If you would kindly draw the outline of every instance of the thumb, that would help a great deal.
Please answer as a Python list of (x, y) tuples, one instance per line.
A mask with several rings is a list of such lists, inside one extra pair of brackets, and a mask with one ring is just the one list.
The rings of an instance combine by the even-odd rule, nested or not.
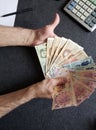
[(60, 21), (60, 17), (59, 14), (56, 13), (54, 21), (50, 24), (51, 28), (54, 30), (57, 25), (58, 25)]

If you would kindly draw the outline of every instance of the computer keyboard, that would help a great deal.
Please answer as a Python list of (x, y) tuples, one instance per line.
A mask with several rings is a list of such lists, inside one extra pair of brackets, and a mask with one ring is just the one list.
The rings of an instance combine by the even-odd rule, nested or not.
[(66, 6), (64, 8), (65, 11), (76, 20), (82, 25), (90, 31), (92, 32), (93, 31), (96, 29), (96, 0), (70, 0)]

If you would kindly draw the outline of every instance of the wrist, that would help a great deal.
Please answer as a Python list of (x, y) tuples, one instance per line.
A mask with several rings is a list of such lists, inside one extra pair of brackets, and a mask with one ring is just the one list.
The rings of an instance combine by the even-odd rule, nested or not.
[(26, 97), (28, 101), (32, 99), (37, 98), (37, 94), (35, 85), (32, 85), (27, 88)]
[(34, 46), (34, 43), (36, 35), (36, 31), (31, 29), (26, 29), (26, 33), (24, 34), (27, 34), (25, 42), (25, 46)]
[(33, 85), (35, 96), (34, 94), (35, 98), (51, 98), (52, 96), (52, 90), (53, 92), (52, 86), (50, 90), (50, 86), (49, 88), (50, 84), (49, 79), (46, 79)]
[(42, 90), (43, 92), (42, 86), (38, 83), (35, 84), (30, 86), (29, 87), (28, 94), (30, 99), (31, 97), (31, 99), (34, 98), (42, 98), (43, 97), (43, 93)]
[(42, 94), (41, 89), (41, 85), (40, 87), (39, 83), (35, 83), (37, 84), (32, 85), (30, 89), (31, 93), (32, 91), (31, 95), (33, 95), (33, 98), (40, 98)]

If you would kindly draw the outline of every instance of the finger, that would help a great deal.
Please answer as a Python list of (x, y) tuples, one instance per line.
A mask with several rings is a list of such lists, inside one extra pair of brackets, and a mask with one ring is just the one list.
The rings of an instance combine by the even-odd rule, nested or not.
[(54, 30), (57, 25), (59, 24), (60, 20), (59, 14), (56, 13), (55, 19), (54, 20), (50, 25), (53, 30)]
[(59, 77), (61, 78), (57, 78), (53, 79), (52, 84), (54, 86), (56, 86), (64, 84), (68, 81), (67, 80), (65, 77)]

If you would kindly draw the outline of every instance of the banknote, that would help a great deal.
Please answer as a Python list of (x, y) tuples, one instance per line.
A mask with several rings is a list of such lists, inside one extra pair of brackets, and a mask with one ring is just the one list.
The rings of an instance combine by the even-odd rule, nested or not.
[(42, 70), (44, 75), (46, 75), (46, 52), (47, 48), (46, 43), (39, 45), (35, 47), (37, 53), (41, 66)]
[(70, 57), (71, 57), (77, 53), (78, 51), (83, 50), (83, 47), (80, 46), (71, 40), (70, 39), (68, 40), (67, 41), (64, 47), (59, 54), (54, 62), (56, 64), (61, 63), (59, 62), (64, 62), (64, 60), (69, 58)]
[(77, 71), (72, 71), (70, 72), (73, 77), (78, 77), (80, 79), (85, 79), (96, 82), (96, 70), (75, 70)]
[[(54, 63), (51, 67), (50, 70), (45, 74), (49, 77), (53, 77), (57, 74), (55, 73), (61, 69), (61, 71), (63, 67), (64, 68), (63, 66), (67, 64), (67, 65), (71, 63), (72, 65), (73, 62), (78, 60), (79, 59), (84, 59), (88, 57), (86, 53), (84, 51), (80, 51), (78, 54), (72, 57), (68, 60), (64, 60), (64, 61), (58, 64)], [(66, 67), (65, 66), (65, 68), (66, 68)]]
[(91, 65), (95, 64), (93, 58), (90, 56), (84, 59), (78, 60), (74, 62), (71, 62), (68, 64), (63, 65), (62, 67), (72, 69), (81, 68), (82, 70), (82, 67), (85, 67), (91, 64), (93, 64)]
[(53, 100), (52, 105), (52, 109), (59, 109), (73, 106), (77, 106), (79, 105), (91, 96), (94, 91), (95, 91), (96, 87), (96, 65), (92, 57), (87, 55), (87, 53), (85, 52), (83, 47), (82, 47), (77, 43), (69, 39), (62, 37), (57, 37), (53, 38), (48, 38), (46, 43), (42, 44), (43, 45), (36, 46), (36, 50), (41, 66), (42, 70), (44, 74), (45, 78), (49, 78), (64, 77), (69, 81), (67, 83), (58, 86), (54, 86), (54, 88), (52, 96)]
[(77, 105), (81, 104), (83, 102), (88, 98), (89, 98), (92, 93), (91, 92), (87, 87), (87, 86), (78, 80), (74, 78), (72, 83), (72, 87), (73, 86), (76, 99), (76, 101)]
[[(63, 58), (63, 61), (61, 61), (56, 65), (60, 66), (63, 66), (64, 64), (67, 65), (65, 64), (70, 64), (77, 61), (82, 59), (82, 60), (88, 57), (88, 55), (86, 54), (87, 53), (82, 50), (78, 51), (77, 53), (73, 55), (72, 53), (72, 55), (70, 54), (68, 58), (67, 56), (64, 60)], [(54, 62), (54, 64), (55, 64), (55, 63)]]
[(52, 61), (52, 60), (57, 49), (62, 39), (63, 38), (57, 37), (55, 37), (52, 45), (52, 49), (50, 55), (50, 65)]
[(49, 69), (50, 61), (50, 56), (52, 48), (52, 43), (53, 45), (54, 38), (48, 38), (47, 41), (47, 54), (46, 58), (47, 56), (46, 61), (46, 73)]
[(80, 81), (78, 82), (81, 82), (86, 85), (87, 89), (88, 89), (92, 92), (94, 92), (96, 87), (96, 82), (86, 79), (81, 78), (83, 79), (81, 79), (77, 77), (74, 77), (78, 80)]
[(46, 73), (47, 77), (52, 78), (57, 77), (66, 76), (69, 72), (69, 70), (64, 68), (60, 68), (57, 66), (58, 67), (54, 66), (50, 71), (48, 71), (47, 75)]
[[(59, 44), (56, 49), (53, 57), (51, 61), (50, 67), (52, 65), (59, 54), (64, 47), (67, 41), (67, 39), (63, 37), (62, 37)], [(53, 47), (54, 49), (54, 46)]]
[(74, 68), (73, 66), (72, 70), (96, 70), (96, 64), (94, 63), (91, 64), (89, 64), (85, 66), (82, 66), (78, 67), (78, 66)]
[(93, 84), (85, 80), (81, 80), (75, 79), (73, 76), (72, 79), (70, 76), (71, 79), (69, 80), (71, 81), (64, 84), (65, 85), (56, 86), (54, 89), (53, 98), (52, 109), (59, 109), (68, 107), (73, 106), (77, 106), (81, 104), (83, 102), (90, 97), (90, 96), (94, 91), (94, 85), (96, 84)]
[(70, 84), (68, 83), (67, 83), (64, 85), (58, 87), (62, 88), (62, 90), (58, 92), (56, 90), (54, 93), (53, 98), (52, 109), (58, 109), (72, 106), (73, 105), (72, 96), (72, 92), (70, 88)]
[(58, 77), (65, 75), (66, 77), (66, 75), (69, 70), (65, 68), (62, 68), (58, 66), (54, 66), (46, 73), (47, 77), (51, 78)]

